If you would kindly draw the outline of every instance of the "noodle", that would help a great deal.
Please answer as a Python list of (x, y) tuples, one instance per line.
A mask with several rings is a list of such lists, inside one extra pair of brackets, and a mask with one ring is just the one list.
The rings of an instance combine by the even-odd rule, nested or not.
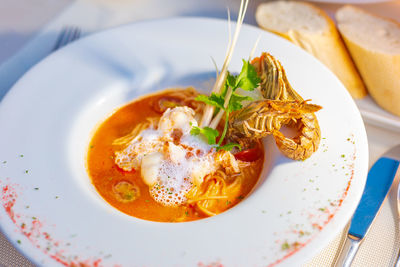
[(158, 123), (159, 118), (146, 118), (147, 121), (142, 123), (137, 124), (133, 130), (129, 134), (119, 138), (113, 141), (112, 145), (125, 145), (135, 140), (136, 137), (144, 130), (150, 128), (155, 128), (155, 127)]
[[(205, 104), (196, 100), (198, 93), (192, 88), (170, 90), (148, 96), (130, 104), (114, 113), (100, 128), (91, 142), (93, 149), (89, 150), (88, 167), (93, 182), (100, 194), (113, 206), (119, 210), (132, 216), (153, 221), (174, 222), (182, 222), (196, 220), (219, 214), (236, 205), (251, 191), (256, 183), (262, 168), (263, 156), (261, 143), (256, 142), (247, 147), (257, 148), (262, 152), (258, 160), (252, 162), (240, 161), (233, 153), (208, 148), (196, 147), (197, 141), (189, 138), (173, 128), (165, 128), (168, 135), (167, 139), (151, 139), (155, 136), (160, 136), (163, 132), (159, 128), (160, 120), (167, 110), (181, 109), (185, 107), (192, 108), (197, 117), (201, 115)], [(165, 178), (168, 183), (165, 193), (165, 199), (170, 199), (179, 193), (179, 188), (172, 184), (182, 181), (176, 177), (187, 177), (189, 186), (182, 196), (183, 202), (176, 206), (165, 206), (152, 196), (150, 191), (151, 185), (147, 184), (142, 175), (142, 159), (152, 154), (162, 153), (162, 160), (169, 164), (165, 165), (156, 162), (154, 170), (168, 172), (167, 176), (156, 176), (158, 180)], [(197, 157), (201, 163), (207, 163), (198, 170), (194, 167), (203, 166), (199, 164), (188, 168), (189, 174), (181, 174), (187, 169), (169, 169), (164, 166), (184, 166), (184, 160), (196, 160)], [(124, 190), (129, 188), (126, 183), (132, 184), (138, 193), (133, 196)], [(177, 164), (173, 162), (178, 155), (182, 155)], [(113, 138), (104, 138), (111, 135)]]
[(253, 162), (249, 162), (239, 161), (240, 174), (234, 175), (229, 175), (223, 170), (219, 170), (213, 174), (206, 177), (201, 185), (193, 187), (191, 191), (187, 194), (188, 204), (194, 204), (200, 211), (209, 216), (213, 216), (222, 212), (227, 209), (226, 205), (221, 204), (219, 200), (227, 200), (233, 197), (239, 198), (238, 194), (241, 192), (241, 189), (247, 178), (258, 174), (257, 173), (255, 166), (261, 163), (259, 161)]
[(183, 106), (187, 106), (191, 108), (195, 111), (196, 114), (201, 113), (204, 107), (204, 103), (195, 100), (198, 94), (194, 88), (187, 88), (187, 89), (171, 91), (168, 95), (169, 97), (176, 98), (181, 100), (181, 105)]

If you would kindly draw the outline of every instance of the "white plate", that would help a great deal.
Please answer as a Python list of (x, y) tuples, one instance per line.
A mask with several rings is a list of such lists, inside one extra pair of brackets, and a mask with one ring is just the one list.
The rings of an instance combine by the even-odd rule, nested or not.
[(394, 115), (386, 111), (382, 108), (381, 108), (369, 95), (361, 99), (355, 101), (366, 123), (369, 123), (379, 127), (398, 132), (400, 132), (400, 117)]
[(48, 266), (68, 265), (79, 262), (100, 266), (210, 266), (217, 263), (226, 266), (271, 266), (279, 263), (283, 266), (299, 265), (312, 257), (331, 241), (344, 227), (350, 218), (361, 196), (367, 175), (368, 157), (366, 134), (360, 114), (349, 94), (331, 72), (310, 55), (281, 38), (251, 26), (244, 26), (230, 67), (230, 71), (240, 71), (242, 58), (247, 58), (257, 37), (262, 36), (256, 54), (266, 51), (277, 57), (285, 68), (292, 85), (303, 97), (324, 106), (317, 114), (322, 131), (322, 138), (319, 150), (309, 159), (303, 162), (291, 161), (280, 155), (272, 139), (266, 139), (266, 159), (261, 182), (253, 193), (234, 208), (218, 216), (188, 223), (159, 223), (141, 220), (124, 214), (114, 209), (101, 198), (91, 184), (85, 169), (85, 153), (92, 131), (110, 112), (140, 95), (169, 87), (193, 85), (200, 89), (208, 89), (215, 75), (211, 56), (221, 66), (227, 43), (227, 21), (198, 18), (174, 18), (165, 20), (143, 22), (113, 29), (83, 39), (51, 55), (26, 74), (5, 97), (0, 106), (0, 162), (1, 202), (5, 208), (0, 210), (1, 228), (15, 246), (36, 264)]

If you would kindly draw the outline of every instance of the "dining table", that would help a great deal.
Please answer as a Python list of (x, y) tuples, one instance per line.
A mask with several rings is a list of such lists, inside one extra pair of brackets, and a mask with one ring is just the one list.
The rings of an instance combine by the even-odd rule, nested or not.
[[(191, 16), (221, 18), (226, 19), (228, 5), (232, 14), (237, 13), (240, 0), (99, 0), (0, 0), (0, 101), (18, 79), (24, 75), (30, 68), (52, 52), (52, 48), (61, 29), (67, 25), (72, 25), (80, 28), (83, 36), (121, 25), (138, 21), (178, 16)], [(397, 177), (386, 200), (383, 204), (356, 256), (352, 266), (394, 266), (400, 247), (400, 237), (399, 218), (396, 201), (397, 186), (399, 177)], [(400, 143), (400, 127), (396, 127), (363, 117), (368, 139), (370, 167), (386, 150)], [(333, 19), (336, 10), (348, 2), (379, 15), (400, 21), (400, 1), (361, 1), (319, 0), (311, 2), (326, 11)], [(305, 263), (299, 263), (299, 266), (305, 266), (309, 267), (332, 266), (345, 239), (347, 229), (343, 229), (326, 247), (322, 247)], [(0, 266), (17, 266), (22, 267), (35, 265), (10, 243), (5, 235), (0, 233)], [(258, 26), (255, 17), (256, 7), (267, 0), (251, 0), (243, 23)], [(339, 109), (341, 104), (337, 103)]]

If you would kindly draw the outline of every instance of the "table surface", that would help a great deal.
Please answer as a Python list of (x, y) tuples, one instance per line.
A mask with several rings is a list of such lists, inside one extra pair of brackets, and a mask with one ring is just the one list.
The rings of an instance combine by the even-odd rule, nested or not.
[[(0, 0), (0, 65), (12, 60), (13, 55), (17, 54), (23, 46), (27, 44), (42, 28), (76, 2), (86, 2), (93, 4), (105, 5), (106, 0), (31, 0)], [(394, 200), (394, 190), (391, 190), (389, 200), (385, 202), (368, 235), (365, 239), (352, 266), (392, 266), (396, 256), (400, 241), (398, 230), (397, 215)], [(370, 166), (389, 148), (400, 143), (400, 133), (366, 124), (369, 146)], [(30, 262), (17, 252), (0, 232), (0, 265), (9, 266), (33, 266)], [(345, 234), (341, 234), (309, 262), (306, 266), (330, 266), (337, 255), (338, 248)], [(361, 7), (374, 13), (400, 21), (400, 1), (391, 1), (381, 3), (360, 5)], [(341, 4), (316, 3), (316, 4), (332, 15)], [(151, 18), (164, 16), (161, 10), (165, 9), (164, 14), (171, 14), (170, 6), (158, 6), (158, 14), (152, 14)], [(246, 23), (255, 24), (254, 15), (247, 13)], [(143, 2), (135, 0), (130, 0), (130, 5), (144, 6)], [(129, 0), (113, 0), (114, 4), (121, 5)], [(226, 1), (215, 1), (219, 6), (226, 5)], [(252, 1), (253, 10), (260, 1)], [(147, 9), (151, 3), (156, 1), (147, 1)], [(140, 19), (146, 18), (145, 14)], [(239, 2), (233, 0), (227, 2)]]

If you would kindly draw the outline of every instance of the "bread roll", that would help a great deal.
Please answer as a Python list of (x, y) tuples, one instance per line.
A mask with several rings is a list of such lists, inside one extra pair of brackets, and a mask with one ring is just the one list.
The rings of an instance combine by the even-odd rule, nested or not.
[(301, 47), (312, 54), (327, 66), (341, 81), (351, 94), (353, 98), (363, 98), (367, 93), (365, 87), (347, 51), (333, 22), (324, 11), (310, 4), (297, 1), (274, 1), (259, 5), (256, 12), (256, 20), (260, 27), (278, 34)]
[(336, 16), (338, 23), (338, 27), (367, 87), (369, 92), (375, 101), (382, 107), (395, 115), (400, 116), (400, 23), (372, 15), (358, 8), (350, 6), (344, 6), (337, 11)]

